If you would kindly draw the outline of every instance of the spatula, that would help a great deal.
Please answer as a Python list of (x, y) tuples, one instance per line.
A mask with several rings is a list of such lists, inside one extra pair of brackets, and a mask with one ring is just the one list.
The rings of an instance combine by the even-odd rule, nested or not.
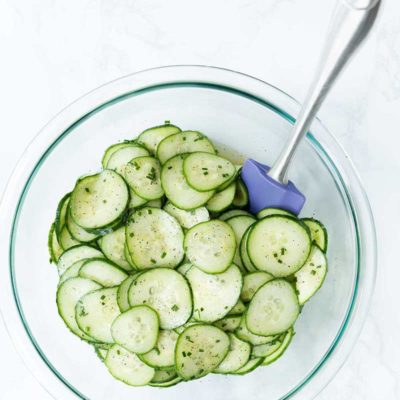
[(381, 4), (381, 0), (341, 0), (338, 5), (332, 21), (331, 26), (321, 58), (319, 67), (289, 138), (277, 159), (271, 168), (251, 159), (246, 160), (243, 166), (241, 174), (243, 180), (247, 187), (249, 193), (250, 211), (256, 213), (262, 209), (269, 207), (280, 208), (287, 210), (295, 214), (299, 214), (305, 202), (306, 198), (287, 177), (290, 164), (301, 141), (307, 132), (322, 103), (342, 70), (367, 36), (375, 21)]

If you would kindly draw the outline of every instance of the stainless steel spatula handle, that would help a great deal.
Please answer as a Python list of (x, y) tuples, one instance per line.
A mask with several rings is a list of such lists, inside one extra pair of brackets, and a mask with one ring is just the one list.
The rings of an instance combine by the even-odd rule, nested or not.
[(268, 174), (272, 178), (284, 184), (287, 184), (287, 173), (289, 165), (301, 140), (307, 132), (323, 101), (342, 70), (367, 36), (376, 19), (382, 0), (341, 0), (332, 19), (331, 26), (315, 77), (307, 95), (293, 129), (291, 136)]

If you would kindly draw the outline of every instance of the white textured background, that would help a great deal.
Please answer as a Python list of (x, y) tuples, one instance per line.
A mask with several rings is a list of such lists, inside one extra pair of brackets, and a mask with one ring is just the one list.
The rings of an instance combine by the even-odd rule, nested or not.
[[(168, 64), (208, 64), (239, 70), (263, 79), (302, 99), (310, 79), (333, 6), (334, 0), (113, 0), (0, 0), (0, 190), (4, 188), (6, 181), (22, 151), (40, 128), (58, 111), (79, 96), (105, 82), (137, 70)], [(326, 400), (395, 400), (400, 398), (400, 349), (398, 337), (400, 328), (399, 258), (397, 252), (400, 242), (400, 145), (398, 121), (400, 117), (400, 1), (387, 0), (377, 27), (367, 44), (333, 91), (320, 114), (323, 121), (336, 136), (352, 158), (365, 184), (376, 219), (379, 245), (379, 270), (376, 291), (370, 314), (359, 341), (344, 367), (318, 399)], [(0, 322), (0, 400), (49, 400), (49, 396), (28, 372), (16, 353)]]

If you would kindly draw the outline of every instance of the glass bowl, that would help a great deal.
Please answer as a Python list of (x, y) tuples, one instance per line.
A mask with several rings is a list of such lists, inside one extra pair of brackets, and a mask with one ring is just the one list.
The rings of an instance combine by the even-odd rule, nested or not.
[(96, 89), (70, 105), (45, 126), (28, 148), (12, 175), (1, 204), (0, 215), (2, 223), (0, 246), (2, 288), (0, 295), (2, 314), (10, 335), (27, 366), (51, 395), (58, 399), (77, 398), (103, 400), (149, 399), (176, 400), (189, 398), (196, 400), (289, 399), (312, 399), (337, 372), (354, 345), (366, 315), (375, 280), (376, 258), (375, 231), (368, 201), (349, 158), (319, 121), (315, 121), (290, 170), (290, 177), (308, 198), (302, 215), (318, 217), (326, 224), (329, 234), (329, 273), (321, 290), (304, 308), (296, 324), (296, 335), (286, 354), (275, 363), (242, 377), (215, 375), (166, 389), (129, 387), (113, 379), (89, 346), (70, 333), (57, 313), (55, 295), (58, 278), (55, 266), (48, 263), (47, 236), (59, 198), (72, 189), (77, 176), (99, 170), (101, 157), (105, 148), (112, 143), (132, 138), (149, 126), (160, 124), (167, 120), (183, 128), (200, 130), (219, 144), (222, 151), (230, 152), (239, 158), (250, 157), (271, 165), (288, 135), (300, 105), (290, 97), (271, 85), (251, 77), (231, 71), (202, 66), (178, 66), (154, 69), (127, 76)]

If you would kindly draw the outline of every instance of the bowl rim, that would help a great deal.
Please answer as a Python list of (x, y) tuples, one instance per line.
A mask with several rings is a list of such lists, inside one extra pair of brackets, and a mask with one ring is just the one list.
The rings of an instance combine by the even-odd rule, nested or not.
[[(55, 146), (78, 125), (91, 116), (105, 108), (130, 96), (169, 87), (184, 86), (214, 88), (240, 95), (257, 102), (277, 112), (280, 116), (293, 123), (294, 119), (291, 115), (297, 115), (299, 103), (286, 93), (262, 80), (231, 70), (208, 66), (192, 65), (180, 65), (154, 68), (130, 74), (105, 84), (81, 97), (62, 110), (38, 133), (28, 146), (14, 170), (8, 182), (0, 204), (0, 219), (5, 221), (0, 236), (0, 255), (2, 262), (10, 267), (1, 269), (0, 278), (6, 283), (5, 290), (0, 291), (0, 301), (1, 314), (8, 333), (23, 361), (32, 374), (49, 393), (56, 398), (73, 398), (71, 394), (83, 399), (87, 398), (63, 378), (48, 360), (31, 334), (21, 306), (15, 284), (15, 278), (13, 270), (13, 245), (16, 225), (26, 193), (32, 179), (48, 153)], [(314, 147), (324, 155), (338, 174), (350, 206), (357, 239), (356, 244), (358, 269), (350, 305), (340, 328), (329, 349), (312, 371), (288, 393), (281, 400), (293, 398), (300, 393), (312, 399), (327, 385), (341, 367), (353, 348), (365, 320), (373, 292), (376, 273), (376, 236), (374, 222), (369, 203), (358, 176), (348, 156), (322, 123), (316, 118), (310, 130), (322, 131), (330, 148), (334, 148), (340, 158), (340, 167), (333, 160), (323, 143), (309, 133), (307, 137)], [(368, 272), (369, 276), (361, 275), (360, 265)], [(326, 361), (337, 359), (334, 366)], [(285, 109), (279, 105), (281, 99), (285, 105)], [(310, 388), (311, 380), (315, 384)]]

